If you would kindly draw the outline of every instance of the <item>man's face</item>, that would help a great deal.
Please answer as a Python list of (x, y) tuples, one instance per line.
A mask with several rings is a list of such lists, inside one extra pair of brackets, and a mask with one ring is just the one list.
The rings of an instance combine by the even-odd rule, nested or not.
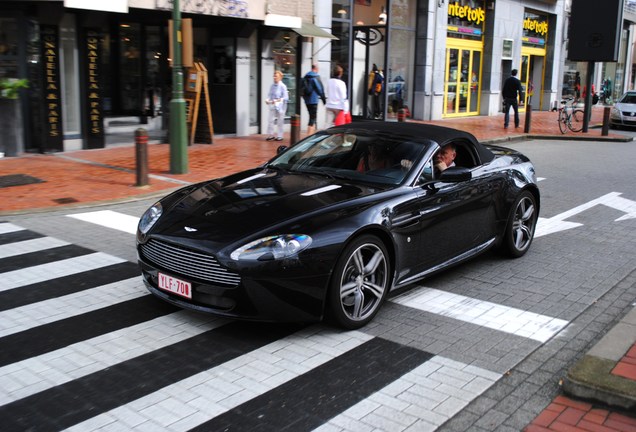
[(455, 160), (456, 152), (449, 146), (444, 146), (436, 153), (435, 160), (436, 164), (443, 162), (448, 166)]

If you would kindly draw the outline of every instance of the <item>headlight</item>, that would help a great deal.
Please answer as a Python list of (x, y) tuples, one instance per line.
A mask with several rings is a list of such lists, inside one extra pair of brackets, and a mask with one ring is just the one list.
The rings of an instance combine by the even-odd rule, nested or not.
[(142, 234), (146, 234), (155, 223), (159, 219), (162, 214), (162, 205), (158, 202), (148, 209), (142, 216), (139, 223), (138, 228)]
[(294, 255), (311, 245), (312, 241), (310, 236), (302, 234), (288, 234), (284, 235), (272, 236), (259, 239), (237, 249), (230, 254), (231, 258), (236, 261), (245, 260), (275, 260), (289, 257)]
[(620, 110), (615, 107), (613, 107), (611, 111), (611, 116), (615, 118), (620, 118)]

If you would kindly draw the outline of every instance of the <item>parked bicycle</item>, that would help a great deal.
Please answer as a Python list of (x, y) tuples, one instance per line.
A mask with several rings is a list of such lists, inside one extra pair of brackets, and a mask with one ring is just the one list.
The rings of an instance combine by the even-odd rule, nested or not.
[(576, 108), (576, 100), (574, 99), (561, 100), (561, 106), (558, 111), (558, 118), (559, 128), (562, 134), (566, 133), (567, 129), (569, 129), (573, 132), (579, 132), (583, 129), (584, 113), (583, 109)]

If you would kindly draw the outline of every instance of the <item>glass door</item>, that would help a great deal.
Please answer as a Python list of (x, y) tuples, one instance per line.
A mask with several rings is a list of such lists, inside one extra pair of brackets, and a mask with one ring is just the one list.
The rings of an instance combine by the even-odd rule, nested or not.
[(386, 30), (385, 26), (355, 26), (354, 31), (353, 60), (351, 70), (351, 89), (350, 110), (352, 117), (368, 119), (384, 119), (385, 107), (384, 108), (386, 80), (384, 68), (385, 58)]
[(444, 116), (475, 115), (479, 115), (479, 105), (481, 66), (481, 49), (458, 47), (448, 47), (446, 53), (446, 70), (444, 96), (444, 108), (443, 112)]

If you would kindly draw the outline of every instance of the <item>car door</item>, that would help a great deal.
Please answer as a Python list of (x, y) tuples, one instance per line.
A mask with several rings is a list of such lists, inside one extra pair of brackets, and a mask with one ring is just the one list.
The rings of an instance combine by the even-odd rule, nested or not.
[[(423, 178), (420, 184), (421, 194), (419, 202), (420, 212), (420, 232), (419, 247), (423, 271), (436, 267), (487, 242), (492, 235), (494, 224), (494, 214), (493, 194), (496, 188), (492, 176), (482, 172), (469, 180), (463, 181), (447, 181)], [(471, 173), (476, 173), (477, 169), (471, 169)]]

